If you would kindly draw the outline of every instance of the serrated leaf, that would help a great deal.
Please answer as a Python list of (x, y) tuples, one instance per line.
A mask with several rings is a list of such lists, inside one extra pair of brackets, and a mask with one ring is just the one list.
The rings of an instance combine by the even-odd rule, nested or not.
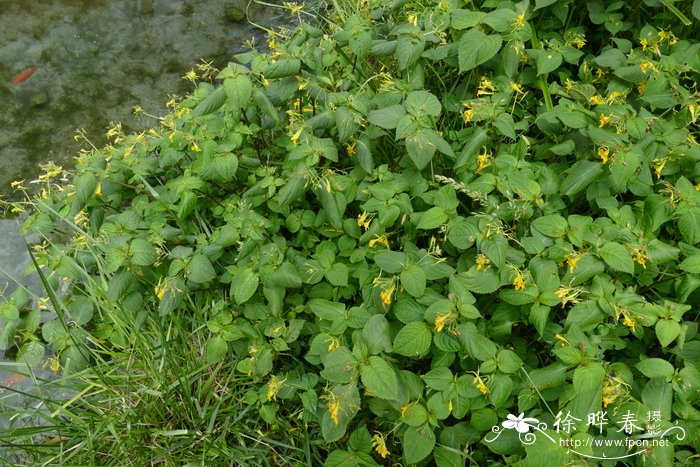
[(600, 250), (600, 256), (613, 270), (634, 274), (634, 262), (628, 249), (619, 243), (613, 242), (607, 242)]
[(376, 397), (388, 400), (395, 400), (398, 396), (398, 382), (393, 367), (382, 358), (378, 356), (374, 355), (367, 358), (366, 363), (361, 365), (360, 370), (361, 380), (366, 389)]
[(692, 245), (700, 243), (700, 208), (691, 208), (682, 212), (678, 220), (678, 228), (686, 242)]
[(374, 262), (385, 271), (391, 274), (395, 274), (402, 270), (406, 261), (406, 257), (405, 253), (395, 251), (385, 250), (377, 253), (374, 257)]
[(448, 216), (447, 212), (443, 207), (434, 206), (427, 211), (423, 213), (416, 227), (418, 229), (423, 229), (425, 230), (438, 228), (447, 222)]
[(247, 302), (257, 290), (259, 283), (259, 275), (250, 268), (240, 268), (234, 277), (231, 284), (231, 293), (237, 304), (241, 304)]
[(440, 115), (442, 108), (441, 104), (435, 95), (427, 91), (422, 90), (420, 91), (414, 91), (409, 93), (404, 103), (404, 107), (408, 113), (416, 116), (429, 115), (437, 117)]
[(406, 111), (403, 105), (398, 104), (371, 111), (368, 115), (367, 118), (369, 122), (382, 128), (389, 129), (395, 129), (400, 118), (404, 116)]
[(250, 78), (246, 75), (240, 74), (232, 78), (225, 79), (223, 86), (230, 104), (233, 108), (240, 109), (245, 108), (251, 99), (253, 87)]
[(217, 363), (222, 360), (228, 351), (228, 344), (224, 338), (220, 336), (214, 336), (207, 341), (206, 356), (207, 364), (210, 365)]
[(404, 432), (403, 441), (404, 458), (408, 464), (416, 463), (424, 459), (433, 451), (435, 444), (435, 434), (428, 423), (420, 427), (410, 427)]
[(501, 36), (497, 34), (487, 35), (476, 29), (471, 29), (463, 34), (458, 45), (458, 55), (460, 72), (465, 72), (473, 69), (495, 56), (501, 48), (502, 42)]
[(420, 297), (424, 294), (426, 286), (426, 276), (424, 270), (418, 264), (413, 264), (402, 270), (400, 276), (401, 284), (409, 294), (416, 298)]
[(681, 329), (681, 325), (677, 322), (672, 320), (666, 319), (661, 319), (657, 321), (655, 328), (656, 335), (662, 347), (666, 347), (672, 343), (676, 339), (680, 333)]
[(225, 91), (223, 87), (220, 87), (213, 92), (209, 95), (201, 102), (196, 106), (192, 113), (194, 117), (204, 116), (209, 114), (219, 109), (223, 105), (226, 100), (227, 96)]
[(392, 347), (389, 322), (387, 320), (385, 316), (381, 314), (375, 314), (368, 319), (362, 330), (362, 335), (369, 347), (370, 353), (375, 354), (382, 352), (392, 352)]
[(637, 363), (635, 366), (640, 372), (649, 378), (663, 377), (667, 379), (672, 377), (675, 370), (672, 364), (660, 358), (650, 358)]
[(394, 339), (393, 352), (403, 356), (418, 357), (426, 355), (430, 348), (432, 337), (432, 332), (428, 325), (424, 322), (416, 321), (408, 324), (399, 331)]
[(189, 274), (188, 275), (188, 279), (194, 282), (203, 283), (211, 281), (216, 277), (216, 273), (209, 259), (202, 254), (197, 253), (193, 256), (188, 265)]
[(138, 238), (131, 241), (129, 249), (131, 256), (131, 262), (136, 265), (143, 266), (150, 266), (157, 260), (158, 254), (155, 246), (146, 240)]
[(558, 215), (546, 215), (548, 216), (543, 216), (536, 219), (532, 222), (532, 226), (544, 235), (555, 238), (562, 237), (566, 234), (568, 227), (568, 223), (566, 219)]

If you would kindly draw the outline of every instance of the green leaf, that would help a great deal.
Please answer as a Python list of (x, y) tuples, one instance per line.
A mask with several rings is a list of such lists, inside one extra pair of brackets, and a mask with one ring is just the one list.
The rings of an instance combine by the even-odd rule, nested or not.
[(437, 117), (441, 114), (442, 106), (439, 100), (432, 93), (422, 90), (420, 91), (414, 91), (409, 93), (404, 103), (405, 110), (410, 114), (416, 116), (429, 115)]
[(416, 228), (425, 230), (438, 228), (447, 222), (448, 216), (447, 211), (441, 207), (435, 206), (422, 214)]
[(505, 373), (514, 373), (518, 370), (523, 366), (523, 362), (521, 358), (516, 354), (512, 351), (503, 349), (499, 352), (496, 358), (497, 366), (499, 370)]
[(661, 319), (657, 321), (655, 328), (656, 335), (662, 347), (666, 347), (670, 344), (677, 338), (680, 333), (681, 329), (681, 325), (677, 322), (672, 320), (666, 319)]
[(339, 287), (343, 287), (348, 285), (348, 269), (346, 265), (342, 263), (335, 263), (325, 274), (326, 278), (331, 285)]
[(625, 272), (630, 274), (634, 273), (634, 262), (628, 249), (619, 243), (613, 242), (608, 242), (600, 249), (599, 253), (600, 257), (613, 269), (617, 271)]
[(696, 254), (688, 257), (680, 263), (678, 267), (682, 270), (694, 274), (700, 274), (700, 254)]
[(395, 129), (400, 118), (404, 116), (406, 112), (404, 106), (398, 104), (382, 108), (369, 112), (367, 119), (371, 123), (385, 129)]
[(189, 274), (188, 275), (188, 279), (193, 282), (202, 283), (208, 282), (216, 278), (216, 273), (209, 259), (202, 254), (197, 253), (193, 256), (188, 265)]
[(452, 28), (460, 30), (476, 27), (486, 15), (486, 12), (461, 9), (457, 9), (452, 12), (451, 23)]
[(207, 342), (206, 355), (207, 364), (210, 365), (217, 363), (223, 359), (228, 351), (228, 344), (226, 340), (221, 336), (215, 336), (210, 338)]
[(401, 329), (397, 334), (394, 340), (393, 348), (393, 352), (400, 355), (411, 357), (421, 357), (427, 354), (430, 348), (432, 337), (432, 333), (430, 327), (425, 323), (421, 321), (416, 321), (408, 324)]
[(413, 264), (403, 269), (400, 274), (401, 284), (409, 294), (416, 298), (420, 297), (424, 294), (426, 286), (426, 276), (424, 271), (418, 264)]
[(537, 10), (553, 4), (557, 2), (559, 0), (536, 0), (535, 5), (535, 10)]
[(301, 70), (301, 60), (294, 58), (289, 59), (280, 59), (275, 62), (270, 64), (262, 70), (262, 75), (268, 79), (279, 78), (290, 76), (294, 76)]
[(532, 226), (536, 228), (541, 233), (547, 236), (556, 238), (563, 237), (566, 233), (568, 229), (568, 223), (566, 219), (558, 215), (546, 215), (548, 216), (543, 216), (536, 219), (532, 222)]
[(323, 320), (334, 321), (338, 319), (345, 319), (345, 304), (334, 302), (322, 299), (313, 299), (308, 302), (309, 309), (318, 317)]
[(406, 255), (402, 252), (388, 250), (384, 250), (377, 253), (374, 257), (374, 262), (382, 269), (391, 274), (399, 273), (403, 269), (406, 262)]
[(250, 78), (244, 74), (238, 74), (236, 77), (225, 79), (223, 86), (231, 107), (238, 109), (244, 109), (250, 101), (252, 97), (252, 84)]
[(678, 221), (678, 228), (686, 242), (692, 245), (700, 243), (700, 208), (692, 208), (683, 211)]
[(327, 380), (336, 383), (349, 383), (357, 378), (357, 368), (358, 364), (357, 360), (348, 348), (342, 346), (337, 348), (328, 354), (323, 361), (324, 369), (319, 374)]
[(213, 92), (209, 95), (201, 102), (196, 106), (192, 113), (194, 117), (204, 116), (209, 114), (219, 109), (223, 105), (226, 100), (227, 95), (223, 87), (220, 87)]
[(453, 375), (450, 369), (445, 367), (439, 367), (431, 370), (421, 377), (429, 388), (439, 391), (444, 391), (450, 386), (453, 380)]
[(435, 435), (430, 425), (426, 424), (420, 427), (408, 427), (403, 436), (403, 444), (404, 455), (406, 463), (411, 464), (421, 461), (427, 457), (433, 450), (436, 442)]
[(551, 50), (542, 50), (538, 51), (536, 58), (537, 71), (537, 75), (544, 75), (556, 70), (562, 64), (563, 58), (562, 54), (559, 51)]
[(428, 422), (429, 416), (428, 410), (420, 403), (412, 403), (402, 414), (400, 420), (407, 425), (414, 427), (422, 426)]
[(31, 340), (22, 345), (17, 353), (16, 360), (24, 363), (31, 368), (36, 368), (43, 358), (46, 350), (43, 344), (37, 340)]
[(375, 354), (382, 352), (391, 352), (392, 349), (389, 323), (384, 315), (380, 314), (375, 314), (366, 322), (362, 331), (362, 335), (369, 346), (370, 353)]
[(459, 41), (458, 48), (459, 71), (462, 72), (470, 71), (495, 56), (501, 48), (502, 42), (501, 36), (497, 34), (487, 35), (476, 29), (471, 29), (463, 34)]
[(516, 139), (515, 127), (515, 123), (513, 118), (510, 114), (506, 113), (500, 113), (494, 122), (494, 125), (501, 135), (508, 137), (512, 139)]
[(136, 265), (143, 266), (151, 266), (158, 258), (158, 254), (156, 248), (151, 243), (143, 239), (137, 238), (131, 241), (129, 249), (131, 256), (131, 262)]
[(235, 300), (239, 305), (248, 301), (257, 290), (259, 283), (259, 275), (250, 268), (239, 268), (231, 283), (231, 293)]
[(667, 379), (671, 378), (673, 375), (675, 370), (673, 365), (665, 360), (658, 358), (649, 358), (636, 364), (635, 367), (643, 374), (649, 378), (663, 377)]
[(597, 162), (586, 160), (577, 161), (568, 171), (568, 175), (561, 184), (560, 189), (560, 193), (565, 196), (572, 197), (585, 189), (596, 179), (603, 173), (602, 165)]
[(375, 397), (388, 400), (395, 400), (398, 396), (398, 381), (393, 367), (382, 358), (374, 355), (369, 357), (360, 367), (360, 375), (362, 383), (368, 391), (372, 393)]
[(510, 9), (501, 8), (490, 12), (483, 18), (482, 22), (486, 24), (496, 31), (502, 33), (511, 32), (514, 23), (518, 17), (518, 13)]
[(397, 41), (395, 54), (400, 70), (404, 70), (417, 62), (424, 50), (425, 46), (425, 39), (420, 35), (410, 34), (400, 35)]

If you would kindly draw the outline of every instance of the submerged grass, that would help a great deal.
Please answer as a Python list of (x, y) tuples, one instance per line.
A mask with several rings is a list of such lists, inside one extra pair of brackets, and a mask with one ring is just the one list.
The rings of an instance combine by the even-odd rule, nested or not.
[(4, 446), (0, 462), (9, 465), (208, 465), (225, 462), (231, 465), (318, 465), (322, 459), (299, 423), (280, 417), (276, 425), (268, 426), (246, 401), (253, 386), (249, 377), (234, 372), (236, 361), (227, 361), (211, 366), (204, 364), (205, 340), (201, 329), (191, 330), (195, 323), (173, 320), (148, 319), (140, 328), (124, 322), (124, 329), (131, 329), (128, 347), (118, 351), (97, 346), (89, 350), (92, 361), (102, 361), (82, 371), (51, 381), (41, 381), (42, 386), (32, 393), (10, 388), (7, 392), (23, 396), (30, 403), (24, 408), (11, 407), (7, 395), (0, 403), (0, 409), (8, 418), (9, 427), (0, 437), (0, 445)]

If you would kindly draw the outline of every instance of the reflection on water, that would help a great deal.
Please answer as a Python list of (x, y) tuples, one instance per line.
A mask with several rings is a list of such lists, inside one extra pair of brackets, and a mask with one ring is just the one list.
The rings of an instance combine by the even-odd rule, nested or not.
[[(0, 193), (7, 192), (9, 180), (35, 178), (38, 163), (50, 160), (68, 165), (80, 146), (73, 138), (78, 127), (85, 129), (90, 140), (98, 146), (105, 144), (104, 131), (111, 121), (122, 121), (126, 130), (136, 131), (155, 125), (151, 118), (134, 116), (131, 111), (136, 104), (152, 115), (164, 115), (168, 94), (184, 94), (193, 88), (181, 77), (202, 59), (224, 66), (232, 54), (242, 50), (244, 41), (257, 38), (258, 43), (264, 32), (245, 22), (241, 23), (230, 20), (232, 0), (56, 0), (48, 1), (24, 0), (0, 0)], [(258, 24), (280, 24), (287, 19), (282, 9), (261, 6), (251, 3), (248, 14)], [(25, 73), (35, 67), (35, 72), (28, 77)]]

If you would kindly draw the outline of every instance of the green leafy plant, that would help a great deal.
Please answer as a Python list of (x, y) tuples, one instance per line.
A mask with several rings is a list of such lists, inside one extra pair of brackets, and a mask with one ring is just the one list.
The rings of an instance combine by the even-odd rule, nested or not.
[[(560, 441), (523, 443), (512, 430), (490, 443), (484, 438), (511, 415), (522, 413), (548, 423), (550, 439), (623, 439), (628, 435), (683, 426), (686, 437), (639, 452), (635, 459), (665, 465), (692, 460), (698, 450), (699, 342), (696, 308), (700, 298), (700, 148), (697, 143), (699, 50), (697, 35), (698, 6), (670, 2), (474, 1), (395, 2), (371, 0), (354, 9), (336, 5), (324, 29), (303, 23), (267, 52), (246, 52), (172, 108), (159, 128), (141, 136), (110, 130), (114, 145), (79, 156), (72, 185), (56, 185), (47, 174), (45, 195), (33, 199), (24, 230), (67, 234), (67, 240), (36, 252), (54, 276), (68, 279), (67, 306), (84, 318), (75, 327), (115, 347), (129, 347), (113, 313), (131, 315), (135, 323), (157, 315), (165, 321), (184, 314), (208, 329), (205, 364), (229, 362), (256, 387), (245, 400), (271, 426), (285, 418), (312, 428), (314, 437), (331, 444), (325, 465), (502, 463), (561, 465), (594, 458), (601, 451), (572, 449)], [(604, 451), (607, 457), (627, 455), (625, 445)], [(591, 423), (597, 413), (607, 414), (606, 425)], [(626, 431), (634, 415), (637, 431)]]

